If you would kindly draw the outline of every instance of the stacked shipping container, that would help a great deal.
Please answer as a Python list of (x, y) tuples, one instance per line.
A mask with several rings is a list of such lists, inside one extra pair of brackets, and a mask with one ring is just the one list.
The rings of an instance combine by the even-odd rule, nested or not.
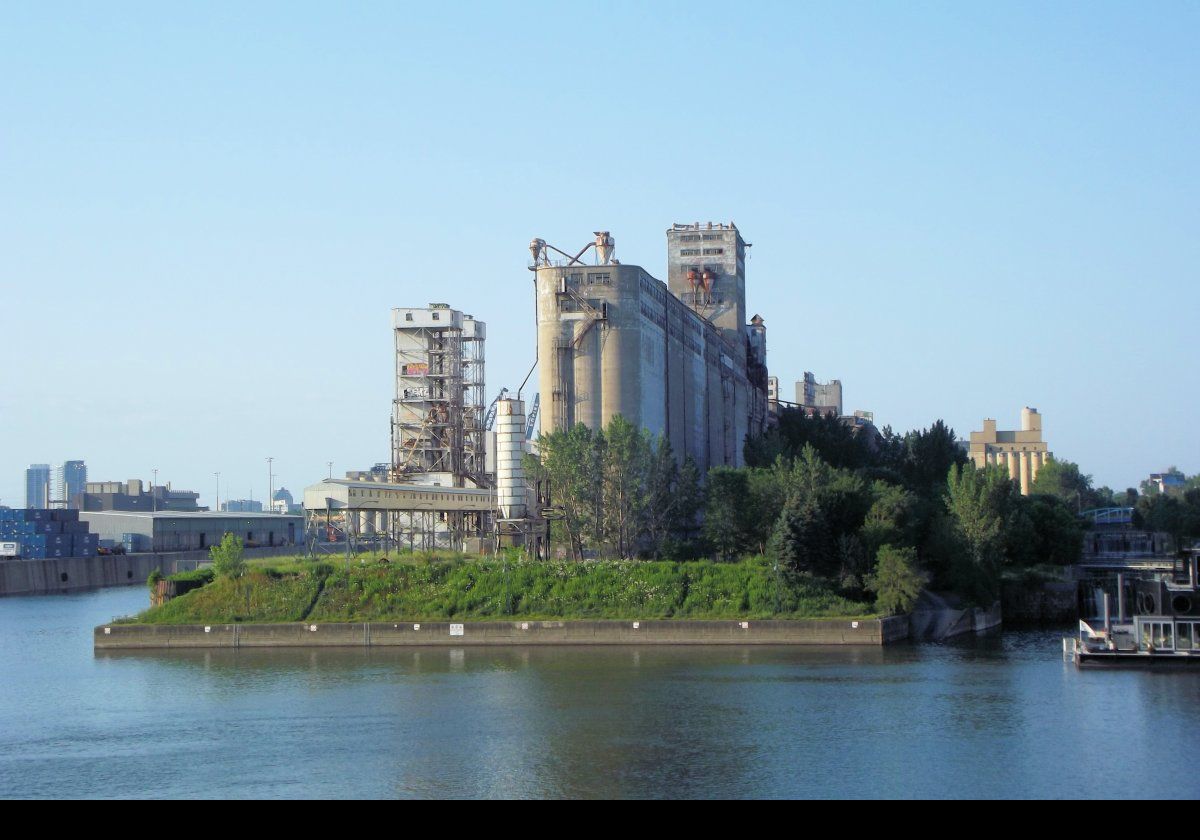
[(27, 559), (37, 559), (97, 556), (99, 536), (90, 532), (88, 524), (79, 520), (78, 510), (13, 509), (0, 511), (0, 543), (15, 543), (20, 545), (19, 557)]

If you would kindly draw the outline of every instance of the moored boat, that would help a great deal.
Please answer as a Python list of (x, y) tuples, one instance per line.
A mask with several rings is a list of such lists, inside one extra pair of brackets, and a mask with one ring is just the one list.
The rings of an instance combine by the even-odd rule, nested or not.
[(1064, 656), (1070, 656), (1078, 666), (1112, 664), (1134, 665), (1181, 664), (1200, 664), (1200, 548), (1185, 552), (1184, 568), (1167, 578), (1118, 579), (1115, 615), (1109, 594), (1104, 595), (1103, 622), (1100, 626), (1081, 620), (1077, 637), (1064, 638)]

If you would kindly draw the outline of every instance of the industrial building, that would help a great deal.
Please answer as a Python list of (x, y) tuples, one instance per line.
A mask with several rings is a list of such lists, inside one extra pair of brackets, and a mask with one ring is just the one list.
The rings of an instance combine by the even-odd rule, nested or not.
[(795, 383), (796, 403), (811, 414), (832, 414), (839, 417), (843, 416), (843, 406), (842, 385), (840, 380), (832, 380), (826, 383), (817, 383), (814, 373), (805, 371), (802, 380)]
[(170, 552), (203, 549), (219, 544), (225, 533), (231, 533), (240, 538), (246, 547), (299, 545), (303, 539), (303, 517), (294, 515), (262, 514), (235, 514), (205, 511), (169, 511), (147, 512), (111, 511), (83, 511), (78, 515), (99, 538), (101, 546), (123, 545), (127, 551)]
[(460, 487), (486, 487), (485, 382), (485, 324), (445, 304), (431, 304), (427, 309), (394, 308), (392, 318), (395, 349), (395, 391), (392, 416), (392, 480)]
[(194, 491), (174, 491), (170, 485), (152, 485), (147, 489), (142, 480), (130, 479), (125, 482), (88, 482), (84, 487), (84, 492), (75, 497), (73, 507), (83, 511), (197, 511), (206, 510), (198, 505), (199, 494)]
[[(431, 303), (427, 308), (396, 308), (392, 310), (395, 373), (391, 418), (391, 459), (368, 470), (346, 472), (346, 479), (327, 479), (305, 488), (303, 502), (309, 550), (322, 542), (345, 542), (349, 547), (360, 541), (415, 547), (483, 550), (484, 537), (491, 532), (496, 503), (487, 467), (489, 434), (485, 424), (485, 324), (445, 303)], [(288, 504), (292, 499), (276, 494), (274, 504)]]
[(1052, 458), (1048, 445), (1042, 438), (1042, 417), (1036, 408), (1024, 407), (1021, 414), (1021, 429), (1017, 431), (998, 431), (996, 419), (984, 419), (982, 431), (971, 432), (968, 453), (975, 466), (981, 469), (987, 465), (997, 465), (1007, 468), (1012, 479), (1018, 483), (1022, 495), (1029, 495), (1031, 486), (1037, 477), (1039, 468)]
[[(617, 414), (657, 435), (666, 436), (678, 456), (690, 455), (702, 471), (717, 465), (741, 465), (746, 437), (763, 432), (767, 417), (766, 326), (759, 316), (746, 323), (745, 258), (749, 247), (734, 224), (675, 224), (667, 232), (668, 282), (664, 284), (636, 265), (622, 265), (613, 258), (614, 242), (608, 231), (597, 232), (595, 241), (573, 256), (537, 238), (530, 244), (536, 281), (539, 385), (543, 432), (564, 430), (578, 423), (599, 429)], [(586, 265), (581, 256), (594, 246), (598, 265)]]

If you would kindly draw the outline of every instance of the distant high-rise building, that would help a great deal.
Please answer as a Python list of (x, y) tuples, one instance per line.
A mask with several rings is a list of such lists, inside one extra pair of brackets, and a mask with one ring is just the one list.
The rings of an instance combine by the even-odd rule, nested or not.
[(49, 464), (31, 464), (26, 471), (25, 509), (45, 509), (49, 507), (51, 468)]
[(82, 503), (80, 498), (85, 491), (87, 480), (87, 470), (85, 462), (81, 460), (64, 461), (55, 469), (55, 495), (52, 501), (67, 509), (79, 509)]

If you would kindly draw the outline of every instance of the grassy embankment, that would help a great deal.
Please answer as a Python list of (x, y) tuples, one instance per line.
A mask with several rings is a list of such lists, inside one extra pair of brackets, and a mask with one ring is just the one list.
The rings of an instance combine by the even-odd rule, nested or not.
[(615, 619), (795, 619), (837, 617), (872, 618), (873, 606), (841, 598), (826, 582), (810, 579), (778, 582), (769, 564), (760, 557), (736, 563), (605, 561), (583, 562), (538, 562), (465, 559), (354, 564), (316, 563), (301, 560), (251, 566), (240, 581), (220, 579), (131, 619), (139, 623), (165, 624), (304, 621), (333, 622), (406, 620)]

